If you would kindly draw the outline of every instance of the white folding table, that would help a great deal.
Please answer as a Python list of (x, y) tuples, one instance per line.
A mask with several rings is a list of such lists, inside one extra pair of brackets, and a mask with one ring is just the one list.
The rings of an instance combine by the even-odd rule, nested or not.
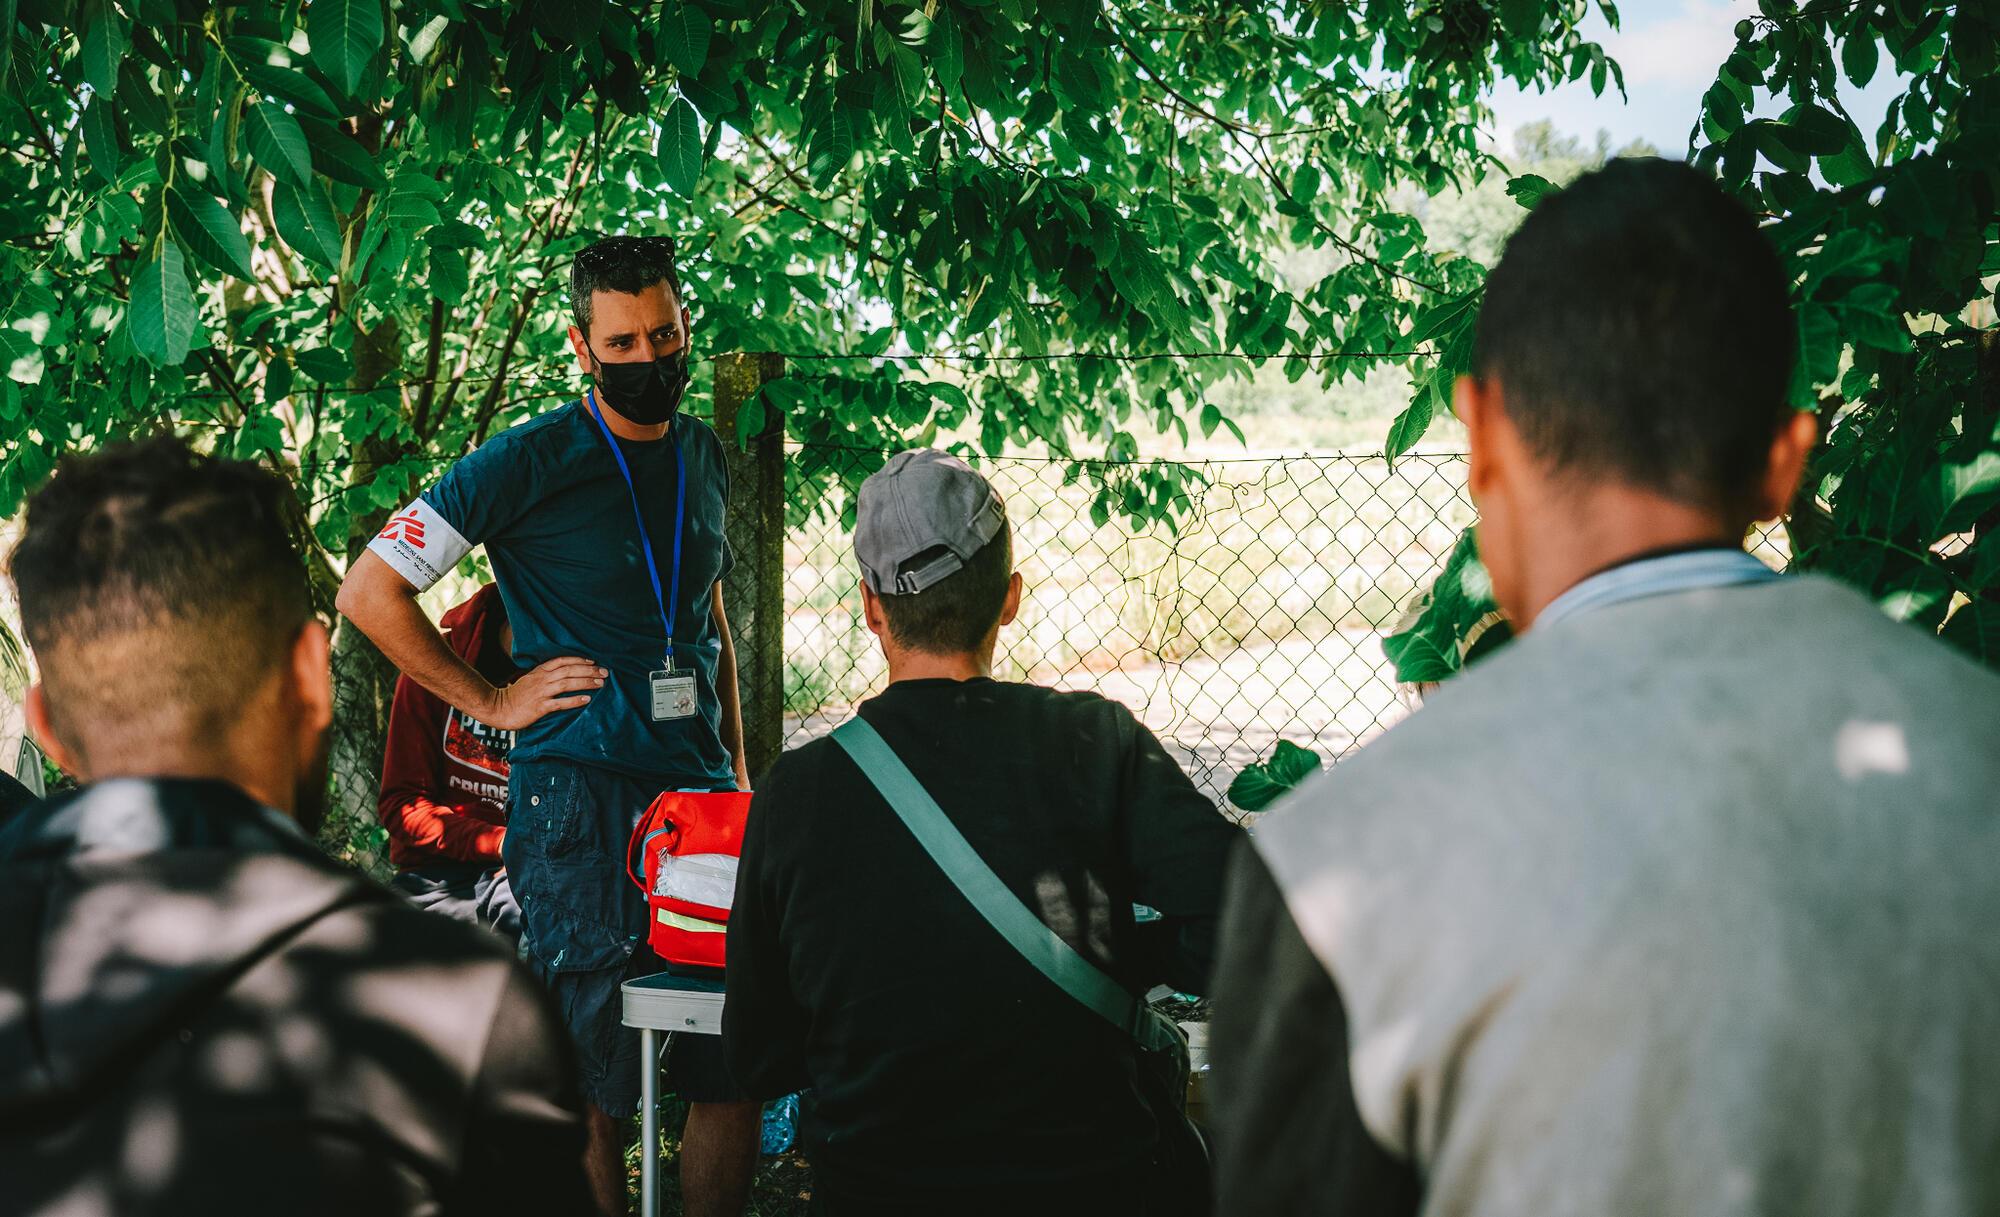
[(641, 1217), (657, 1217), (659, 1210), (659, 1120), (660, 1036), (662, 1032), (720, 1035), (725, 994), (722, 981), (660, 973), (622, 983), (623, 1024), (639, 1029), (642, 1109)]

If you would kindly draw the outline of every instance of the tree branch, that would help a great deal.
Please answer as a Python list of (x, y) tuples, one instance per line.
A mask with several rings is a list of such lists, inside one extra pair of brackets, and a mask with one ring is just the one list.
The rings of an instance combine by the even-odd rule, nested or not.
[[(1216, 114), (1179, 92), (1145, 60), (1122, 34), (1113, 29), (1113, 37), (1139, 70), (1188, 113), (1207, 120), (1237, 138), (1239, 148), (1270, 182), (1282, 197), (1289, 197), (1290, 190), (1280, 174), (1258, 154), (1256, 145), (1266, 134)], [(1308, 209), (1307, 218), (1315, 228), (1351, 257), (1374, 266), (1385, 274), (1431, 292), (1444, 292), (1444, 286), (1416, 279), (1392, 267), (1370, 254), (1323, 222)]]
[(436, 397), (436, 382), (442, 347), (445, 313), (443, 301), (434, 297), (431, 306), (423, 378), (414, 419), (413, 428), (420, 442), (430, 439), (431, 409)]
[(501, 349), (499, 362), (495, 369), (493, 379), (476, 410), (473, 440), (474, 445), (483, 443), (500, 403), (509, 363), (539, 291), (539, 287), (529, 287), (517, 304), (513, 321)]
[(829, 223), (765, 191), (740, 170), (735, 170), (737, 183), (751, 193), (753, 198), (776, 209), (797, 215), (816, 228), (838, 240), (854, 253), (884, 267), (890, 264), (880, 256), (863, 248), (858, 240), (834, 227)]

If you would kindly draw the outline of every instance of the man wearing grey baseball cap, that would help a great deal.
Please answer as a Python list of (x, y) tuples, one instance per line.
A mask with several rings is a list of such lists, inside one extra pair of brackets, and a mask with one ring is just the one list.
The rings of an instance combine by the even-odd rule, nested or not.
[[(750, 811), (730, 929), (725, 1041), (737, 1081), (761, 1097), (812, 1088), (816, 1212), (881, 1214), (1082, 1211), (1125, 1214), (1205, 1212), (1206, 1177), (1189, 1178), (1186, 1126), (1150, 1063), (1161, 1051), (1139, 996), (1159, 981), (1199, 994), (1208, 983), (1225, 861), (1240, 835), (1124, 706), (1099, 696), (992, 679), (998, 631), (1015, 618), (1023, 592), (1002, 497), (964, 461), (931, 449), (898, 453), (860, 488), (855, 539), (864, 615), (887, 660), (889, 686), (832, 735), (785, 754), (767, 774)], [(1136, 923), (1134, 903), (1160, 911), (1160, 919)], [(1036, 963), (1016, 943), (1038, 938)]]

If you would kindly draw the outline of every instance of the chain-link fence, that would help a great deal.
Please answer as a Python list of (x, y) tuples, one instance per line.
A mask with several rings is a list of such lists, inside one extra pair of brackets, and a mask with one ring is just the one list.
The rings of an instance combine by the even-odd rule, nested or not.
[[(1181, 759), (1197, 783), (1220, 801), (1234, 775), (1287, 738), (1337, 761), (1408, 712), (1380, 641), (1437, 573), (1475, 512), (1465, 492), (1462, 454), (1418, 454), (1389, 464), (1379, 456), (1315, 455), (1186, 463), (1195, 473), (1173, 519), (1134, 529), (1121, 520), (1093, 521), (1094, 485), (1072, 475), (1073, 463), (1031, 458), (989, 458), (980, 466), (1007, 500), (1025, 592), (1020, 619), (1002, 631), (996, 676), (1095, 691), (1124, 702)], [(831, 728), (885, 681), (880, 653), (863, 622), (850, 536), (833, 510), (822, 510), (786, 539), (785, 736), (790, 747)], [(1759, 536), (1755, 549), (1776, 566), (1785, 560), (1782, 531)]]

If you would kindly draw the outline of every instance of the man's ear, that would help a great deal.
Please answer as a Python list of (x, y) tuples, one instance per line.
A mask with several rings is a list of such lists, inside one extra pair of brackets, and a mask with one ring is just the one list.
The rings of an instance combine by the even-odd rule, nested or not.
[(1756, 520), (1760, 522), (1778, 518), (1789, 511), (1803, 476), (1806, 464), (1817, 442), (1820, 427), (1817, 418), (1811, 411), (1797, 411), (1788, 418), (1773, 438), (1758, 499), (1755, 504)]
[(573, 324), (568, 327), (568, 337), (576, 358), (579, 372), (590, 375), (592, 369), (592, 360), (585, 336), (579, 328)]
[(1024, 586), (1020, 572), (1016, 571), (1010, 574), (1007, 590), (998, 622), (999, 627), (1013, 623), (1018, 614)]
[(685, 337), (691, 334), (692, 324), (690, 311), (684, 306), (680, 310), (681, 329), (685, 341)]
[(51, 718), (44, 688), (40, 683), (34, 683), (26, 691), (24, 707), (28, 733), (54, 763), (65, 772), (84, 782), (88, 777), (78, 755), (72, 751), (59, 734)]
[(302, 725), (315, 738), (330, 727), (333, 713), (333, 690), (330, 665), (330, 640), (324, 625), (315, 618), (306, 622), (294, 639), (289, 659), (291, 681), (302, 712)]
[(864, 581), (860, 583), (864, 612), (864, 621), (868, 629), (879, 638), (887, 638), (887, 625), (879, 596)]
[(1493, 445), (1494, 395), (1488, 384), (1470, 375), (1462, 375), (1455, 380), (1453, 388), (1453, 411), (1466, 428), (1468, 441), (1468, 493), (1478, 497), (1491, 486), (1495, 471)]

